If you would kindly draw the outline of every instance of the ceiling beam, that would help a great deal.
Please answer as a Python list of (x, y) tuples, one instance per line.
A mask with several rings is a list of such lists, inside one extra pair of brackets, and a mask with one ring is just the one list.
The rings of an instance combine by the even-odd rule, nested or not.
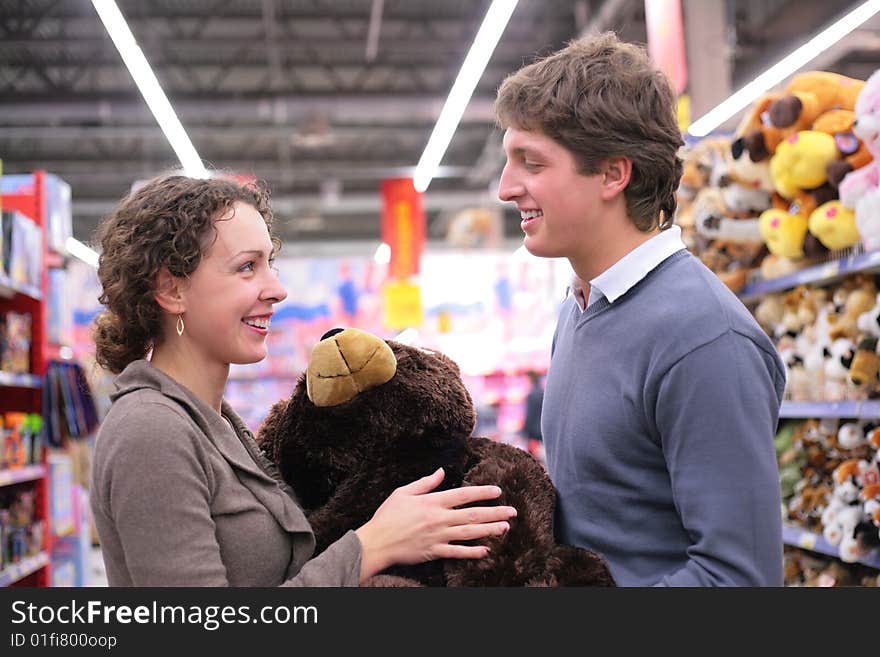
[[(120, 126), (116, 125), (70, 126), (22, 125), (12, 126), (0, 124), (0, 140), (25, 139), (44, 141), (67, 141), (87, 139), (134, 139), (165, 140), (159, 126), (141, 125)], [(380, 124), (357, 126), (330, 126), (319, 134), (329, 140), (351, 140), (366, 141), (370, 139), (403, 140), (427, 137), (432, 125), (426, 122), (422, 125)], [(192, 138), (224, 140), (228, 138), (290, 138), (295, 135), (310, 135), (309, 125), (269, 125), (188, 126), (187, 132)], [(471, 132), (481, 137), (486, 128), (484, 123), (472, 124), (461, 127), (463, 133)]]
[[(328, 121), (357, 125), (366, 123), (423, 122), (435, 122), (446, 99), (440, 96), (424, 95), (414, 96), (372, 95), (294, 96), (261, 94), (257, 97), (247, 99), (229, 95), (200, 98), (174, 97), (173, 104), (183, 123), (266, 122), (281, 113), (292, 121), (324, 116)], [(4, 100), (4, 125), (43, 123), (48, 125), (78, 121), (95, 121), (144, 124), (150, 118), (149, 110), (141, 100), (106, 99), (102, 100), (68, 100), (60, 98), (50, 101), (19, 101), (7, 96)], [(493, 97), (477, 97), (471, 99), (462, 121), (489, 122), (493, 121)]]
[[(272, 206), (275, 214), (281, 216), (296, 216), (304, 214), (336, 215), (357, 214), (379, 214), (382, 208), (382, 199), (378, 193), (361, 193), (342, 196), (334, 203), (327, 203), (318, 195), (286, 196), (272, 197)], [(448, 210), (473, 206), (500, 206), (498, 199), (486, 191), (448, 191), (432, 192), (428, 191), (423, 195), (423, 204), (426, 211)], [(104, 216), (113, 210), (117, 203), (108, 199), (81, 199), (73, 198), (73, 214), (81, 216)]]

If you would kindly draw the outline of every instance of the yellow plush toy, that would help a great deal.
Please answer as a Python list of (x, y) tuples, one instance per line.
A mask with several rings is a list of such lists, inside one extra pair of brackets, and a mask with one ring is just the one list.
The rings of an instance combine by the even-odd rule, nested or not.
[(811, 213), (808, 222), (808, 230), (813, 235), (826, 247), (831, 250), (843, 249), (857, 244), (860, 239), (855, 220), (855, 213), (841, 204), (839, 200), (834, 200), (821, 205)]
[(793, 260), (803, 258), (805, 254), (803, 248), (808, 226), (807, 218), (801, 214), (793, 214), (777, 208), (771, 208), (760, 215), (759, 223), (761, 236), (771, 253), (776, 256)]
[(826, 133), (809, 130), (798, 132), (779, 144), (770, 162), (770, 171), (777, 192), (787, 199), (793, 199), (799, 191), (815, 188), (827, 182), (827, 169), (829, 164), (840, 157), (834, 138)]
[(854, 110), (856, 99), (864, 85), (864, 81), (825, 71), (808, 71), (795, 76), (782, 92), (769, 92), (755, 101), (737, 131), (732, 148), (734, 157), (738, 159), (746, 152), (752, 161), (759, 162), (772, 156), (780, 143), (799, 131), (818, 128), (813, 125), (826, 112), (839, 109)]

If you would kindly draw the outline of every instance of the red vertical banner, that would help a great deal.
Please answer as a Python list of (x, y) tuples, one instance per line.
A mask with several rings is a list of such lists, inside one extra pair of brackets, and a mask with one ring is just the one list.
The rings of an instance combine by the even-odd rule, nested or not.
[(386, 179), (381, 183), (382, 205), (381, 228), (382, 240), (390, 246), (391, 252), (388, 273), (389, 278), (405, 279), (420, 272), (420, 257), (426, 240), (426, 219), (422, 201), (422, 195), (414, 189), (412, 178)]
[(687, 82), (687, 67), (681, 5), (681, 0), (645, 0), (645, 10), (648, 52), (657, 67), (671, 79), (675, 93), (680, 95), (685, 89)]

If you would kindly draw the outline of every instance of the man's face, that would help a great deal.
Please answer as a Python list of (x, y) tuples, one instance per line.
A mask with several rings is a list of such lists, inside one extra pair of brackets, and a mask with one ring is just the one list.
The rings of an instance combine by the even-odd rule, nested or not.
[(602, 205), (600, 196), (603, 174), (585, 175), (578, 172), (575, 159), (570, 151), (540, 132), (522, 130), (511, 127), (506, 130), (503, 141), (507, 161), (501, 176), (498, 194), (501, 200), (515, 202), (521, 214), (521, 227), (525, 234), (524, 246), (534, 256), (576, 258), (592, 238), (593, 229), (601, 219)]

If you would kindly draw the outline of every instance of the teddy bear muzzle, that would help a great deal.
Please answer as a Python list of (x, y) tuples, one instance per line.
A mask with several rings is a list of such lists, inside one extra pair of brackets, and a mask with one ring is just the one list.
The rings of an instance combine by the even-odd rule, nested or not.
[(386, 342), (376, 336), (358, 329), (349, 328), (330, 331), (313, 348), (306, 376), (307, 393), (310, 400), (318, 407), (336, 406), (352, 400), (360, 393), (388, 382), (395, 374), (397, 367), (396, 357)]

